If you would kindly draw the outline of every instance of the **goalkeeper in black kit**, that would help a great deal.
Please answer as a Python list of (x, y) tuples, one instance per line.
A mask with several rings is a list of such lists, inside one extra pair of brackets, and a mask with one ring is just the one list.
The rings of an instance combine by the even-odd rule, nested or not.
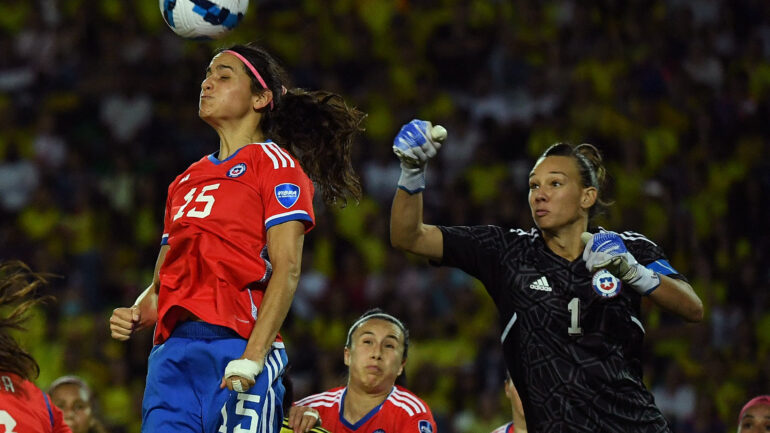
[(540, 156), (529, 174), (529, 206), (535, 226), (528, 230), (487, 225), (446, 227), (425, 224), (422, 219), (426, 163), (438, 153), (445, 131), (424, 121), (415, 120), (404, 126), (394, 140), (394, 151), (401, 160), (402, 173), (391, 211), (391, 242), (395, 247), (429, 258), (434, 264), (456, 267), (481, 280), (496, 306), (502, 331), (501, 338), (507, 368), (520, 395), (529, 432), (613, 432), (635, 433), (670, 432), (669, 426), (644, 385), (639, 354), (645, 330), (639, 316), (642, 297), (692, 323), (703, 320), (703, 304), (685, 278), (673, 268), (660, 247), (640, 233), (611, 231), (590, 224), (593, 216), (607, 204), (602, 198), (605, 171), (599, 151), (592, 145), (554, 144)]

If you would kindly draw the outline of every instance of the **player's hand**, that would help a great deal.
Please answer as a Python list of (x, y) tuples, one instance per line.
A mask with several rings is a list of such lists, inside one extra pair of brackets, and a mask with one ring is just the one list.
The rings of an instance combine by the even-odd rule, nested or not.
[(220, 384), (220, 389), (227, 387), (229, 390), (239, 392), (246, 392), (256, 383), (256, 378), (261, 372), (264, 366), (264, 361), (256, 361), (242, 358), (230, 361), (226, 367), (223, 377)]
[(134, 332), (139, 329), (141, 317), (140, 308), (137, 306), (126, 308), (118, 308), (114, 309), (109, 321), (110, 323), (111, 337), (122, 342), (130, 339)]
[(307, 432), (314, 427), (323, 425), (320, 417), (320, 413), (315, 409), (309, 406), (292, 406), (289, 411), (288, 421), (288, 425), (292, 428), (295, 433), (303, 433)]
[(398, 181), (398, 187), (410, 194), (415, 194), (425, 189), (425, 170), (428, 160), (436, 155), (447, 135), (446, 129), (438, 125), (432, 126), (430, 122), (415, 119), (404, 125), (394, 139), (393, 150), (401, 162), (401, 175)]
[(441, 126), (433, 126), (430, 122), (416, 119), (404, 125), (394, 139), (393, 147), (393, 151), (404, 164), (410, 167), (420, 167), (425, 165), (429, 159), (433, 158), (437, 153), (441, 146), (442, 142), (447, 136), (446, 130)]
[(614, 232), (601, 232), (593, 235), (585, 231), (581, 236), (581, 240), (586, 243), (583, 254), (583, 258), (586, 263), (586, 267), (591, 273), (599, 269), (605, 269), (613, 275), (629, 285), (642, 295), (648, 295), (660, 285), (660, 278), (657, 273), (639, 264), (635, 258), (627, 249), (620, 235)]

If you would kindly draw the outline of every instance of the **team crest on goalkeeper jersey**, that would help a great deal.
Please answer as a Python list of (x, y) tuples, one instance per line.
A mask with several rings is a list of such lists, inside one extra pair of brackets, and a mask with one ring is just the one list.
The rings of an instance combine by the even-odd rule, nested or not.
[(621, 281), (608, 271), (606, 269), (602, 269), (594, 274), (592, 281), (592, 286), (597, 293), (603, 297), (613, 297), (620, 293), (621, 285)]

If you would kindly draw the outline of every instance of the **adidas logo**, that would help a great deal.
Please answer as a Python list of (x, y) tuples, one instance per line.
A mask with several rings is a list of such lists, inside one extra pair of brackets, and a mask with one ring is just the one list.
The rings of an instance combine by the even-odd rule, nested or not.
[(552, 289), (547, 280), (545, 276), (541, 276), (539, 279), (530, 284), (530, 289), (545, 291), (549, 291), (548, 292), (552, 291)]

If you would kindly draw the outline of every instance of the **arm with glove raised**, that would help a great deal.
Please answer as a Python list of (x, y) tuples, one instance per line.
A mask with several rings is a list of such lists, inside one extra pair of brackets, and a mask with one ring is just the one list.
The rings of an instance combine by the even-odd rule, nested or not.
[(442, 126), (433, 126), (429, 121), (413, 120), (401, 128), (394, 140), (393, 150), (401, 162), (401, 174), (391, 210), (390, 232), (391, 242), (394, 247), (432, 259), (440, 259), (443, 254), (443, 235), (437, 227), (423, 223), (423, 192), (426, 186), (426, 169), (429, 160), (436, 156), (447, 133)]
[(700, 322), (703, 317), (703, 306), (701, 301), (690, 285), (685, 281), (668, 277), (652, 270), (637, 262), (636, 258), (629, 252), (620, 235), (614, 232), (602, 232), (595, 234), (585, 232), (580, 237), (585, 244), (583, 258), (589, 271), (594, 272), (601, 269), (605, 269), (643, 296), (648, 296), (655, 303), (666, 310), (678, 315), (688, 321), (693, 322)]

